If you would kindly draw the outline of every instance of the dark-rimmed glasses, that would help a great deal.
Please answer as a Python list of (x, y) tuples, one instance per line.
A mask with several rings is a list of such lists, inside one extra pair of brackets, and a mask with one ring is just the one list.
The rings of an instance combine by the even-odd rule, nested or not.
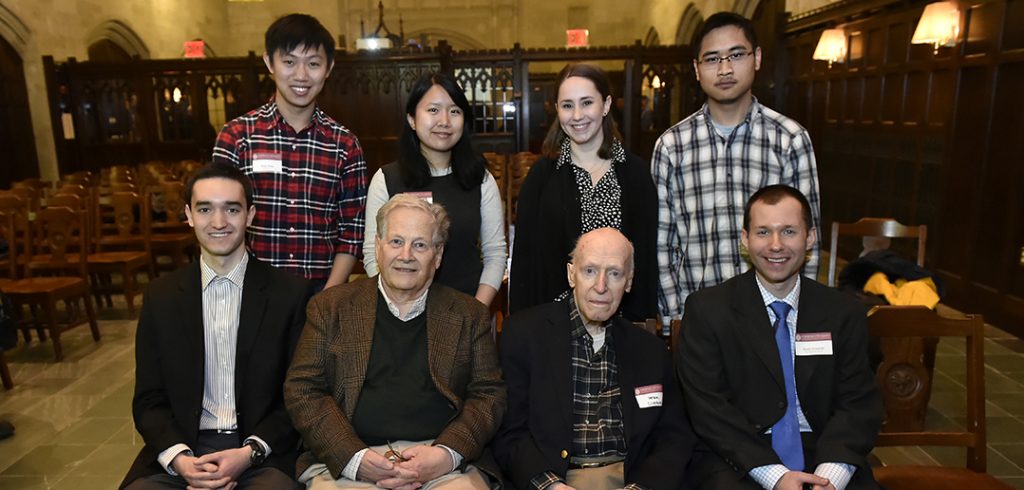
[(711, 55), (706, 56), (699, 61), (699, 64), (703, 65), (712, 66), (719, 65), (727, 60), (731, 63), (735, 63), (748, 56), (753, 54), (753, 51), (746, 51), (742, 52), (734, 52), (725, 56)]

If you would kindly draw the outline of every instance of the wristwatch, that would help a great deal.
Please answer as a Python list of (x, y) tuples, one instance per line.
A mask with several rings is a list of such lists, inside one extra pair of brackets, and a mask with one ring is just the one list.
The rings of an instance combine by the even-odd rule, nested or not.
[(250, 462), (251, 466), (256, 466), (264, 462), (266, 458), (266, 454), (262, 447), (255, 439), (249, 439), (245, 441), (244, 445), (250, 447), (252, 451), (250, 458)]

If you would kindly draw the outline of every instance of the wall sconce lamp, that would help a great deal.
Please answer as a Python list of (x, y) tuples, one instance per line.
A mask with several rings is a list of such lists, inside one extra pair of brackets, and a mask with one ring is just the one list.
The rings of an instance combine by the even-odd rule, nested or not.
[(832, 28), (822, 32), (815, 50), (811, 59), (827, 61), (829, 69), (834, 62), (844, 62), (847, 52), (847, 40), (845, 32), (842, 28)]
[(911, 44), (932, 44), (936, 54), (940, 46), (952, 47), (956, 44), (960, 31), (960, 14), (957, 3), (953, 1), (943, 1), (929, 4), (925, 8), (911, 40)]

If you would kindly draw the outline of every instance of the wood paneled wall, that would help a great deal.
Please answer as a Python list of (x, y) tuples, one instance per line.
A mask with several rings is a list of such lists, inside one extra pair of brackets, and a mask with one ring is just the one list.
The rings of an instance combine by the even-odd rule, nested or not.
[[(987, 321), (1024, 336), (1024, 89), (1024, 0), (994, 0), (961, 3), (961, 36), (957, 46), (935, 50), (931, 46), (909, 44), (925, 2), (867, 2), (873, 11), (838, 8), (788, 22), (783, 111), (803, 123), (811, 132), (818, 160), (825, 232), (832, 221), (852, 221), (865, 216), (890, 216), (908, 224), (927, 224), (930, 229), (926, 267), (937, 271), (947, 286), (946, 302), (960, 309), (984, 314)], [(832, 65), (810, 59), (822, 29), (842, 25), (848, 37), (848, 60)]]

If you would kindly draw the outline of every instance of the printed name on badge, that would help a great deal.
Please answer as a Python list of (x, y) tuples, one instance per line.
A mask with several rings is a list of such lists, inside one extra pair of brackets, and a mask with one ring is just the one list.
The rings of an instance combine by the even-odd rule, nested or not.
[(253, 153), (252, 164), (254, 173), (282, 173), (282, 156), (280, 153), (262, 152), (258, 153)]
[(663, 403), (663, 386), (660, 384), (653, 384), (635, 388), (635, 394), (639, 408), (661, 407)]
[(795, 339), (795, 356), (808, 356), (833, 355), (833, 346), (830, 332), (811, 332), (809, 333), (797, 333)]

